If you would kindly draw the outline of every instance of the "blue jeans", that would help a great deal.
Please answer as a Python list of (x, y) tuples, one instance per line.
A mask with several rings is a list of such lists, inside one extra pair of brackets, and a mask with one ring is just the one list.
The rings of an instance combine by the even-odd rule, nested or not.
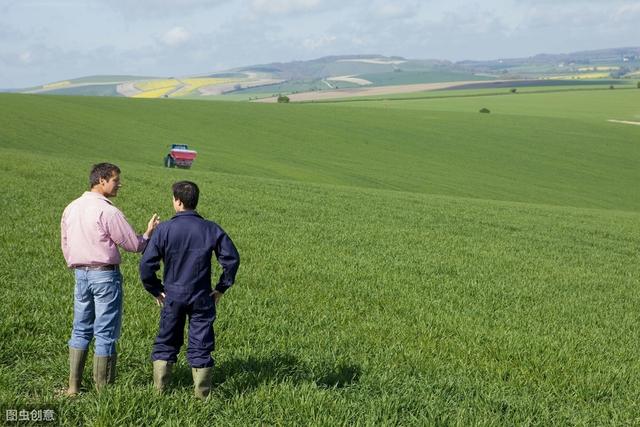
[(123, 291), (122, 286), (122, 276), (119, 270), (109, 271), (86, 271), (79, 269), (75, 269), (74, 317), (71, 337), (68, 343), (71, 348), (86, 350), (95, 336), (95, 356), (110, 356), (115, 353), (116, 343), (120, 335), (122, 316)]

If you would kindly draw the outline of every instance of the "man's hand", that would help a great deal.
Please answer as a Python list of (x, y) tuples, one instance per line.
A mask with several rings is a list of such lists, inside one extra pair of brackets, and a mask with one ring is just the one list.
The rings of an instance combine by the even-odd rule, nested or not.
[(160, 296), (154, 297), (156, 298), (156, 302), (158, 306), (163, 307), (165, 299), (166, 296), (164, 292), (162, 292), (158, 295)]
[(144, 234), (144, 236), (148, 239), (150, 238), (158, 224), (160, 223), (158, 215), (154, 213), (152, 217), (149, 221), (148, 224), (147, 229)]
[(213, 297), (215, 305), (217, 306), (218, 302), (222, 296), (224, 294), (216, 290), (215, 290), (209, 295)]

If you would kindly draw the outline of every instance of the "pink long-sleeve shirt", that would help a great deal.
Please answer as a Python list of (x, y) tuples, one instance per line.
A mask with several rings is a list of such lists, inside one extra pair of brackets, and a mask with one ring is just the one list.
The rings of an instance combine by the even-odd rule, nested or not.
[(137, 235), (120, 210), (111, 203), (109, 199), (98, 193), (88, 191), (68, 205), (64, 210), (61, 221), (61, 248), (68, 267), (85, 266), (119, 265), (121, 261), (118, 245), (128, 252), (142, 252), (146, 246), (147, 240), (141, 235)]

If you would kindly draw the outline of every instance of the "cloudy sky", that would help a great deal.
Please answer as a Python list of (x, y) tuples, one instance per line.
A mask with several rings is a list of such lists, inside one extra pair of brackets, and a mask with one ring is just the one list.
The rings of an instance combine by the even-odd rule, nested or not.
[(445, 0), (129, 0), (0, 0), (0, 88), (22, 87), (94, 74), (127, 74), (153, 76), (189, 75), (260, 63), (311, 59), (327, 55), (368, 54), (398, 55), (409, 58), (463, 60), (529, 56), (539, 53), (559, 53), (602, 48), (640, 45), (640, 1), (618, 0)]

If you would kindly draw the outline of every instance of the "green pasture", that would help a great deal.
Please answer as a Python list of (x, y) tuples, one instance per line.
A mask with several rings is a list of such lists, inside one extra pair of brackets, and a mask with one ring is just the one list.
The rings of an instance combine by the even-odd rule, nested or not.
[(90, 84), (56, 89), (46, 92), (47, 95), (65, 95), (88, 96), (110, 96), (117, 97), (122, 96), (117, 91), (118, 84), (99, 83), (101, 84)]
[[(199, 152), (198, 169), (241, 175), (474, 198), (612, 209), (633, 210), (640, 208), (640, 193), (634, 188), (640, 177), (638, 162), (640, 146), (631, 142), (637, 137), (638, 127), (605, 122), (608, 114), (600, 120), (569, 120), (557, 94), (496, 97), (496, 101), (513, 100), (511, 114), (501, 114), (493, 105), (470, 97), (468, 111), (428, 111), (430, 101), (379, 102), (330, 105), (278, 105), (185, 101), (181, 105), (161, 100), (133, 100), (114, 98), (53, 97), (5, 95), (0, 98), (0, 115), (4, 120), (0, 135), (4, 147), (80, 159), (96, 156), (95, 141), (101, 141), (98, 151), (106, 158), (124, 158), (146, 166), (160, 165), (170, 143), (188, 143)], [(633, 117), (640, 91), (587, 93), (607, 108), (620, 111), (625, 104), (629, 112), (612, 114), (613, 118)], [(527, 99), (539, 100), (538, 107), (547, 113), (555, 108), (559, 117), (523, 116)], [(495, 111), (489, 115), (476, 113), (482, 104)], [(564, 103), (587, 110), (586, 106), (572, 100)], [(441, 101), (462, 103), (467, 100), (453, 99)], [(457, 107), (443, 104), (442, 109)]]
[(224, 98), (229, 97), (233, 97), (237, 100), (247, 100), (251, 98), (261, 98), (266, 96), (264, 95), (275, 96), (282, 94), (287, 94), (312, 91), (330, 90), (338, 86), (338, 88), (344, 88), (359, 87), (359, 85), (353, 83), (338, 81), (329, 81), (332, 87), (327, 86), (323, 79), (307, 79), (303, 80), (292, 80), (283, 82), (278, 84), (262, 86), (238, 90), (221, 96)]
[(425, 98), (415, 99), (389, 99), (373, 102), (341, 102), (341, 106), (348, 106), (390, 109), (468, 113), (477, 112), (482, 108), (488, 108), (492, 114), (505, 115), (515, 115), (527, 117), (546, 117), (553, 119), (573, 119), (586, 121), (586, 125), (600, 125), (604, 119), (632, 120), (640, 120), (640, 91), (636, 86), (626, 85), (613, 90), (606, 87), (595, 89), (579, 90), (574, 86), (568, 86), (572, 89), (544, 88), (518, 88), (515, 94), (510, 93), (508, 89), (502, 90), (498, 93), (492, 89), (461, 91), (466, 93), (457, 94), (458, 91), (444, 91), (441, 97), (437, 92), (431, 92), (432, 99)]
[(410, 84), (431, 83), (446, 82), (465, 81), (492, 80), (493, 78), (468, 73), (437, 71), (396, 71), (392, 72), (365, 74), (358, 75), (357, 77), (370, 81), (376, 86), (401, 85)]
[(89, 83), (93, 83), (98, 84), (103, 83), (120, 82), (137, 81), (153, 79), (157, 79), (158, 77), (145, 76), (125, 75), (97, 75), (95, 76), (88, 76), (69, 80), (72, 84)]
[[(411, 100), (435, 98), (504, 95), (508, 95), (512, 94), (511, 90), (516, 88), (516, 93), (538, 93), (597, 90), (610, 90), (610, 86), (613, 85), (615, 89), (627, 89), (636, 88), (636, 82), (631, 80), (585, 81), (576, 82), (574, 81), (558, 81), (563, 84), (557, 84), (551, 80), (541, 81), (536, 85), (527, 86), (497, 87), (457, 88), (453, 89), (431, 90), (403, 93), (380, 95), (375, 95), (363, 97), (341, 98), (340, 100), (314, 101), (315, 102), (365, 102), (375, 100)], [(518, 84), (518, 79), (513, 82)], [(491, 81), (486, 84), (491, 85)]]
[[(639, 127), (610, 124), (578, 104), (588, 102), (599, 105), (601, 115), (635, 116), (635, 92), (619, 90), (563, 101), (559, 93), (516, 95), (511, 111), (483, 115), (455, 104), (476, 98), (455, 99), (450, 111), (430, 109), (422, 104), (369, 108), (382, 102), (290, 105), (50, 96), (0, 95), (0, 175), (3, 191), (0, 228), (0, 415), (7, 409), (52, 408), (63, 425), (632, 425), (640, 423), (640, 344), (637, 338), (640, 274)], [(65, 205), (86, 190), (90, 164), (108, 160), (121, 166), (124, 186), (115, 201), (139, 231), (155, 211), (164, 219), (171, 217), (170, 184), (183, 178), (198, 182), (202, 192), (199, 212), (221, 224), (239, 246), (242, 262), (236, 285), (221, 300), (217, 319), (215, 390), (206, 403), (193, 399), (190, 372), (182, 354), (170, 392), (162, 397), (153, 394), (149, 353), (158, 326), (158, 308), (137, 279), (137, 254), (124, 254), (125, 305), (117, 384), (99, 395), (93, 391), (89, 363), (85, 373), (86, 392), (74, 400), (60, 397), (68, 376), (66, 342), (71, 328), (73, 281), (59, 250), (59, 220)], [(192, 170), (163, 169), (160, 162), (171, 142), (189, 144), (200, 152)], [(548, 115), (526, 114), (525, 96), (535, 105), (547, 95)], [(567, 105), (576, 105), (574, 114), (564, 112)]]

